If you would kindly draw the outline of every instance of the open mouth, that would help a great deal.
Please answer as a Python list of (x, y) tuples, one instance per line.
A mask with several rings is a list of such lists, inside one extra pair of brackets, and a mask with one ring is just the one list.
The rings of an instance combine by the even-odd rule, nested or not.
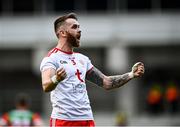
[(81, 36), (82, 35), (77, 35), (77, 39), (80, 40)]

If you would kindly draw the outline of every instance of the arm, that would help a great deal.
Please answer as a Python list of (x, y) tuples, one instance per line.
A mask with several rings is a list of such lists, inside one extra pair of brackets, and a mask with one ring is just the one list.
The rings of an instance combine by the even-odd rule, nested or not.
[(132, 71), (124, 74), (122, 75), (111, 76), (107, 76), (105, 75), (96, 68), (94, 67), (87, 75), (87, 80), (89, 80), (89, 81), (94, 83), (101, 87), (106, 88), (104, 89), (108, 90), (120, 87), (125, 84), (132, 79), (138, 77), (142, 76), (144, 72), (144, 67), (143, 63), (139, 62), (140, 63), (136, 63), (132, 68)]
[(55, 89), (57, 85), (60, 81), (64, 80), (66, 76), (66, 73), (64, 69), (62, 68), (57, 69), (57, 71), (52, 68), (48, 68), (41, 72), (42, 81), (42, 85), (43, 89), (45, 92), (49, 92)]

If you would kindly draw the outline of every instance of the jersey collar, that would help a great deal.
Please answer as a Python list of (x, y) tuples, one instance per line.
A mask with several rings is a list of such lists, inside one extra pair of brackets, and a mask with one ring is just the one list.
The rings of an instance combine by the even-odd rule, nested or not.
[(72, 52), (67, 52), (62, 50), (58, 48), (54, 48), (60, 51), (61, 52), (66, 53), (64, 54), (69, 54), (69, 55), (74, 53)]

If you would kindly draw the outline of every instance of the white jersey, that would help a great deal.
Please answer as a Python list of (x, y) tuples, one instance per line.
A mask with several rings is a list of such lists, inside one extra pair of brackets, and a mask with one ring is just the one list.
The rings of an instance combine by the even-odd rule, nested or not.
[(52, 91), (51, 92), (50, 97), (53, 109), (52, 112), (51, 117), (56, 119), (69, 120), (93, 120), (93, 117), (91, 108), (86, 88), (85, 77), (87, 72), (93, 68), (93, 66), (90, 61), (89, 58), (79, 53), (69, 52), (64, 52), (57, 48), (55, 48), (49, 52), (48, 56), (43, 59), (40, 66), (40, 70), (42, 71), (48, 68), (52, 68), (56, 70), (59, 68), (63, 67), (67, 73), (67, 77), (62, 81), (58, 83), (57, 87)]

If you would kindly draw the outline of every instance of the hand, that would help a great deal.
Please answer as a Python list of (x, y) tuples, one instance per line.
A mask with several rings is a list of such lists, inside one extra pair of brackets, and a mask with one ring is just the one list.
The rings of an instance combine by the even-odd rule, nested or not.
[(132, 71), (134, 78), (139, 77), (141, 77), (144, 73), (145, 72), (144, 65), (142, 62), (137, 62), (137, 63), (133, 65), (131, 73)]
[(56, 78), (58, 82), (59, 82), (65, 79), (67, 75), (65, 69), (63, 68), (58, 68), (56, 71)]

